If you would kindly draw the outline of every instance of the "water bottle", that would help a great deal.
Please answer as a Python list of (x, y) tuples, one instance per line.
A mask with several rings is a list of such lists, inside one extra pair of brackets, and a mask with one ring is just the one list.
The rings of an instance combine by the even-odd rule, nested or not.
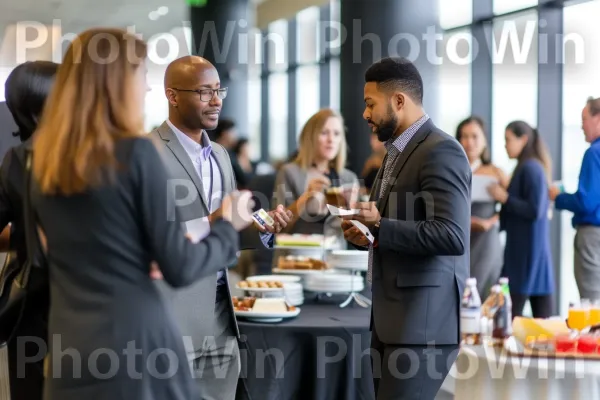
[(476, 286), (477, 283), (476, 278), (468, 278), (466, 284), (461, 303), (460, 319), (461, 335), (463, 342), (468, 345), (476, 345), (481, 344), (481, 299)]
[(501, 285), (502, 291), (507, 309), (508, 316), (508, 320), (511, 321), (511, 323), (509, 327), (509, 334), (511, 334), (512, 336), (512, 299), (510, 295), (509, 280), (509, 278), (505, 277), (501, 277), (499, 280), (499, 284)]

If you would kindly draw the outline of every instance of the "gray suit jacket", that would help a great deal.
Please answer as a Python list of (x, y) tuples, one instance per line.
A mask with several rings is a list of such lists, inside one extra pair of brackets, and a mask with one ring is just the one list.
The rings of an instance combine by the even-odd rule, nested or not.
[(424, 345), (431, 343), (438, 345), (457, 344), (460, 340), (459, 314), (461, 297), (469, 271), (470, 204), (471, 170), (463, 149), (456, 140), (439, 129), (429, 120), (418, 131), (397, 159), (386, 191), (377, 199), (381, 186), (384, 166), (379, 172), (370, 200), (377, 201), (377, 206), (383, 218), (380, 227), (378, 243), (373, 255), (373, 324), (379, 339), (385, 344)]
[[(207, 202), (201, 178), (197, 174), (190, 158), (172, 130), (166, 122), (149, 134), (157, 144), (171, 177), (175, 183), (172, 187), (179, 204), (177, 206), (181, 223), (210, 215)], [(161, 281), (157, 281), (158, 286), (170, 305), (184, 337), (189, 336), (192, 340), (195, 354), (201, 352), (207, 337), (214, 335), (213, 329), (217, 278), (217, 274), (199, 281), (188, 287), (181, 289), (173, 289)], [(219, 144), (212, 142), (213, 154), (221, 172), (224, 195), (233, 191), (236, 187), (233, 171), (227, 151)], [(233, 310), (233, 305), (230, 299), (232, 321), (237, 337), (239, 332)], [(226, 265), (223, 265), (227, 287), (229, 293)], [(191, 193), (187, 190), (197, 190)], [(191, 199), (183, 202), (182, 199)]]

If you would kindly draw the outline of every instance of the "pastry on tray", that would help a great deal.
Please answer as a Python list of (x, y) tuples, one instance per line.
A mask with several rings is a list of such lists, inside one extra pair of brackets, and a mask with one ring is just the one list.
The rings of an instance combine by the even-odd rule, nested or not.
[(328, 268), (327, 264), (321, 260), (314, 259), (309, 257), (299, 256), (281, 256), (278, 261), (278, 268), (282, 269), (299, 270), (323, 270)]
[(245, 289), (269, 288), (271, 289), (280, 288), (284, 288), (283, 283), (279, 281), (240, 281), (237, 286), (240, 288)]

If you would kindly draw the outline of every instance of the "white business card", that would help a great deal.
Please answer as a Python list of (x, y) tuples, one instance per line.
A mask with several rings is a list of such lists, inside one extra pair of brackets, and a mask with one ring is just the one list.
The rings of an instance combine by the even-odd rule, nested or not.
[(372, 243), (374, 242), (374, 238), (368, 227), (365, 226), (365, 225), (358, 221), (354, 220), (350, 220), (351, 223), (360, 230), (367, 239)]
[(327, 207), (332, 215), (335, 216), (342, 216), (355, 215), (359, 214), (360, 210), (356, 209), (349, 209), (351, 210), (339, 208), (335, 206), (328, 204), (327, 203)]

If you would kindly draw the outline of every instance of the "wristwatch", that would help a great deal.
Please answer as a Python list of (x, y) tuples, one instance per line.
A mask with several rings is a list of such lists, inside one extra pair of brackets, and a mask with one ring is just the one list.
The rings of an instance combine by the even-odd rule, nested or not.
[(377, 240), (378, 238), (380, 228), (380, 224), (382, 219), (380, 216), (380, 218), (376, 223), (371, 230), (372, 233), (375, 239)]

